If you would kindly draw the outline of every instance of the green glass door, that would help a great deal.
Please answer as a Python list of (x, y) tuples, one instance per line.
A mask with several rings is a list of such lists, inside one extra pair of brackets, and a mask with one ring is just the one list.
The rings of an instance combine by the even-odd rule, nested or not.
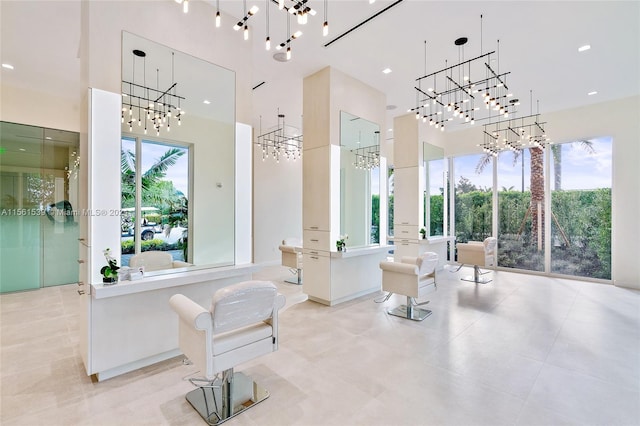
[(77, 181), (72, 183), (74, 167), (77, 172), (77, 162), (71, 158), (78, 155), (79, 139), (78, 134), (12, 123), (0, 122), (0, 293), (35, 289), (43, 286), (72, 283), (78, 280), (78, 237), (77, 216), (62, 214), (70, 200), (77, 201)]

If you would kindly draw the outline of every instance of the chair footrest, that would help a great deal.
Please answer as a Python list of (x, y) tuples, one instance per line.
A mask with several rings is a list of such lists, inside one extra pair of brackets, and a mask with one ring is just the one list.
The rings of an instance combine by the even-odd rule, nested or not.
[(201, 387), (191, 391), (186, 395), (186, 399), (209, 425), (217, 425), (235, 416), (245, 410), (261, 402), (269, 397), (269, 392), (242, 373), (237, 372), (233, 374), (233, 379), (226, 383), (216, 379), (215, 386)]

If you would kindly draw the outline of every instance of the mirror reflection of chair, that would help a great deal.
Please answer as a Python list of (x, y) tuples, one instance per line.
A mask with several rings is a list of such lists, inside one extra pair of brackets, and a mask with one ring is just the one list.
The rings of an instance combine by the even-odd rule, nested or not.
[(161, 251), (146, 251), (132, 256), (129, 260), (129, 266), (133, 268), (143, 266), (145, 271), (145, 272), (185, 267), (193, 265), (186, 262), (173, 260), (172, 256), (169, 252)]
[(286, 279), (285, 282), (300, 285), (302, 284), (302, 263), (303, 259), (302, 250), (302, 240), (295, 238), (286, 238), (279, 247), (281, 254), (281, 262), (283, 266), (289, 267), (292, 273), (298, 276), (294, 279)]
[(179, 317), (178, 335), (180, 351), (198, 368), (203, 378), (193, 378), (188, 380), (197, 387), (186, 395), (186, 399), (208, 424), (217, 425), (262, 401), (270, 396), (268, 392), (242, 373), (232, 371), (236, 366), (263, 355), (276, 351), (278, 347), (278, 311), (285, 305), (285, 297), (277, 292), (277, 288), (273, 283), (265, 281), (247, 281), (225, 287), (215, 292), (209, 311), (185, 296), (178, 293), (170, 298), (170, 305)]
[(394, 293), (407, 296), (406, 304), (387, 311), (389, 314), (418, 321), (424, 320), (427, 316), (431, 315), (432, 311), (417, 307), (429, 303), (429, 301), (419, 303), (416, 301), (430, 292), (437, 289), (435, 269), (438, 263), (438, 254), (431, 252), (427, 252), (418, 257), (404, 256), (400, 262), (385, 261), (379, 262), (382, 270), (382, 288), (387, 294), (379, 303), (386, 302)]
[(470, 241), (467, 243), (459, 243), (456, 245), (457, 249), (457, 259), (460, 266), (453, 272), (457, 272), (465, 265), (473, 265), (474, 271), (473, 276), (468, 276), (461, 278), (461, 280), (473, 282), (477, 284), (485, 284), (491, 282), (491, 279), (481, 277), (481, 275), (488, 273), (489, 271), (481, 272), (480, 267), (496, 266), (497, 250), (497, 239), (494, 237), (489, 237), (482, 241)]

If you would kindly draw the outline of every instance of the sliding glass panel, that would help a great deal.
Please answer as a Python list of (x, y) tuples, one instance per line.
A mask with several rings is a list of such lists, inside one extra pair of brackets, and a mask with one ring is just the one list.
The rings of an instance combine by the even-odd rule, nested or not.
[(455, 230), (456, 242), (481, 241), (492, 235), (492, 189), (493, 185), (492, 172), (492, 156), (478, 155), (471, 155), (454, 158), (455, 188)]
[(41, 283), (41, 206), (37, 191), (41, 181), (40, 167), (43, 132), (42, 128), (2, 122), (0, 131), (0, 293), (39, 288)]
[[(498, 266), (536, 271), (544, 271), (544, 248), (543, 239), (544, 227), (541, 225), (544, 211), (543, 205), (544, 193), (544, 152), (538, 148), (519, 151), (505, 151), (499, 154), (498, 159), (497, 184), (498, 194), (498, 243), (499, 249)], [(536, 196), (532, 200), (532, 188)], [(537, 172), (532, 176), (532, 169)]]
[(551, 272), (591, 278), (611, 279), (611, 219), (612, 141), (610, 137), (554, 145), (551, 152), (553, 161), (551, 168), (553, 178), (551, 201), (552, 222), (551, 227)]
[(43, 237), (42, 241), (43, 257), (43, 286), (49, 286), (73, 283), (78, 281), (79, 273), (79, 249), (78, 240), (79, 236), (78, 207), (79, 133), (70, 132), (48, 129), (44, 129), (44, 139), (42, 165), (42, 179), (37, 188), (45, 214), (41, 216)]

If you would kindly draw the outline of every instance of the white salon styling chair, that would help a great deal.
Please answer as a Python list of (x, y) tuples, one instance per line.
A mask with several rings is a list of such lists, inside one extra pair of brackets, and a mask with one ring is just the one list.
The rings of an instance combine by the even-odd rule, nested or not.
[(494, 237), (489, 237), (482, 241), (470, 241), (467, 243), (459, 243), (456, 245), (457, 249), (457, 260), (460, 265), (455, 272), (459, 271), (462, 266), (467, 265), (472, 265), (474, 270), (473, 276), (464, 276), (461, 280), (472, 282), (476, 284), (485, 284), (491, 282), (491, 279), (481, 277), (481, 275), (488, 273), (489, 271), (482, 272), (480, 267), (495, 267), (497, 262), (497, 239)]
[(382, 270), (382, 288), (389, 293), (379, 303), (386, 301), (394, 294), (405, 295), (407, 299), (406, 304), (387, 311), (389, 314), (417, 321), (423, 321), (432, 311), (417, 307), (429, 303), (429, 301), (419, 303), (416, 301), (437, 288), (435, 269), (438, 263), (438, 254), (431, 252), (426, 252), (419, 257), (403, 256), (400, 262), (386, 261), (379, 262)]
[(145, 272), (170, 269), (188, 267), (193, 265), (186, 262), (173, 260), (172, 256), (169, 252), (161, 251), (146, 251), (132, 256), (129, 260), (129, 265), (131, 268), (144, 267)]
[(188, 380), (198, 387), (187, 394), (186, 399), (199, 413), (208, 424), (217, 425), (262, 401), (268, 397), (269, 393), (242, 373), (232, 371), (233, 367), (258, 357), (276, 351), (278, 347), (278, 311), (285, 305), (285, 297), (277, 292), (277, 288), (271, 281), (246, 281), (225, 287), (215, 292), (209, 311), (185, 296), (178, 293), (170, 298), (170, 305), (179, 317), (178, 337), (180, 350), (198, 369), (203, 378), (193, 378)]
[(279, 248), (281, 252), (281, 262), (283, 266), (289, 267), (292, 273), (298, 276), (294, 279), (286, 279), (285, 282), (300, 285), (302, 285), (302, 264), (303, 260), (302, 249), (302, 240), (295, 238), (288, 238), (283, 240)]

